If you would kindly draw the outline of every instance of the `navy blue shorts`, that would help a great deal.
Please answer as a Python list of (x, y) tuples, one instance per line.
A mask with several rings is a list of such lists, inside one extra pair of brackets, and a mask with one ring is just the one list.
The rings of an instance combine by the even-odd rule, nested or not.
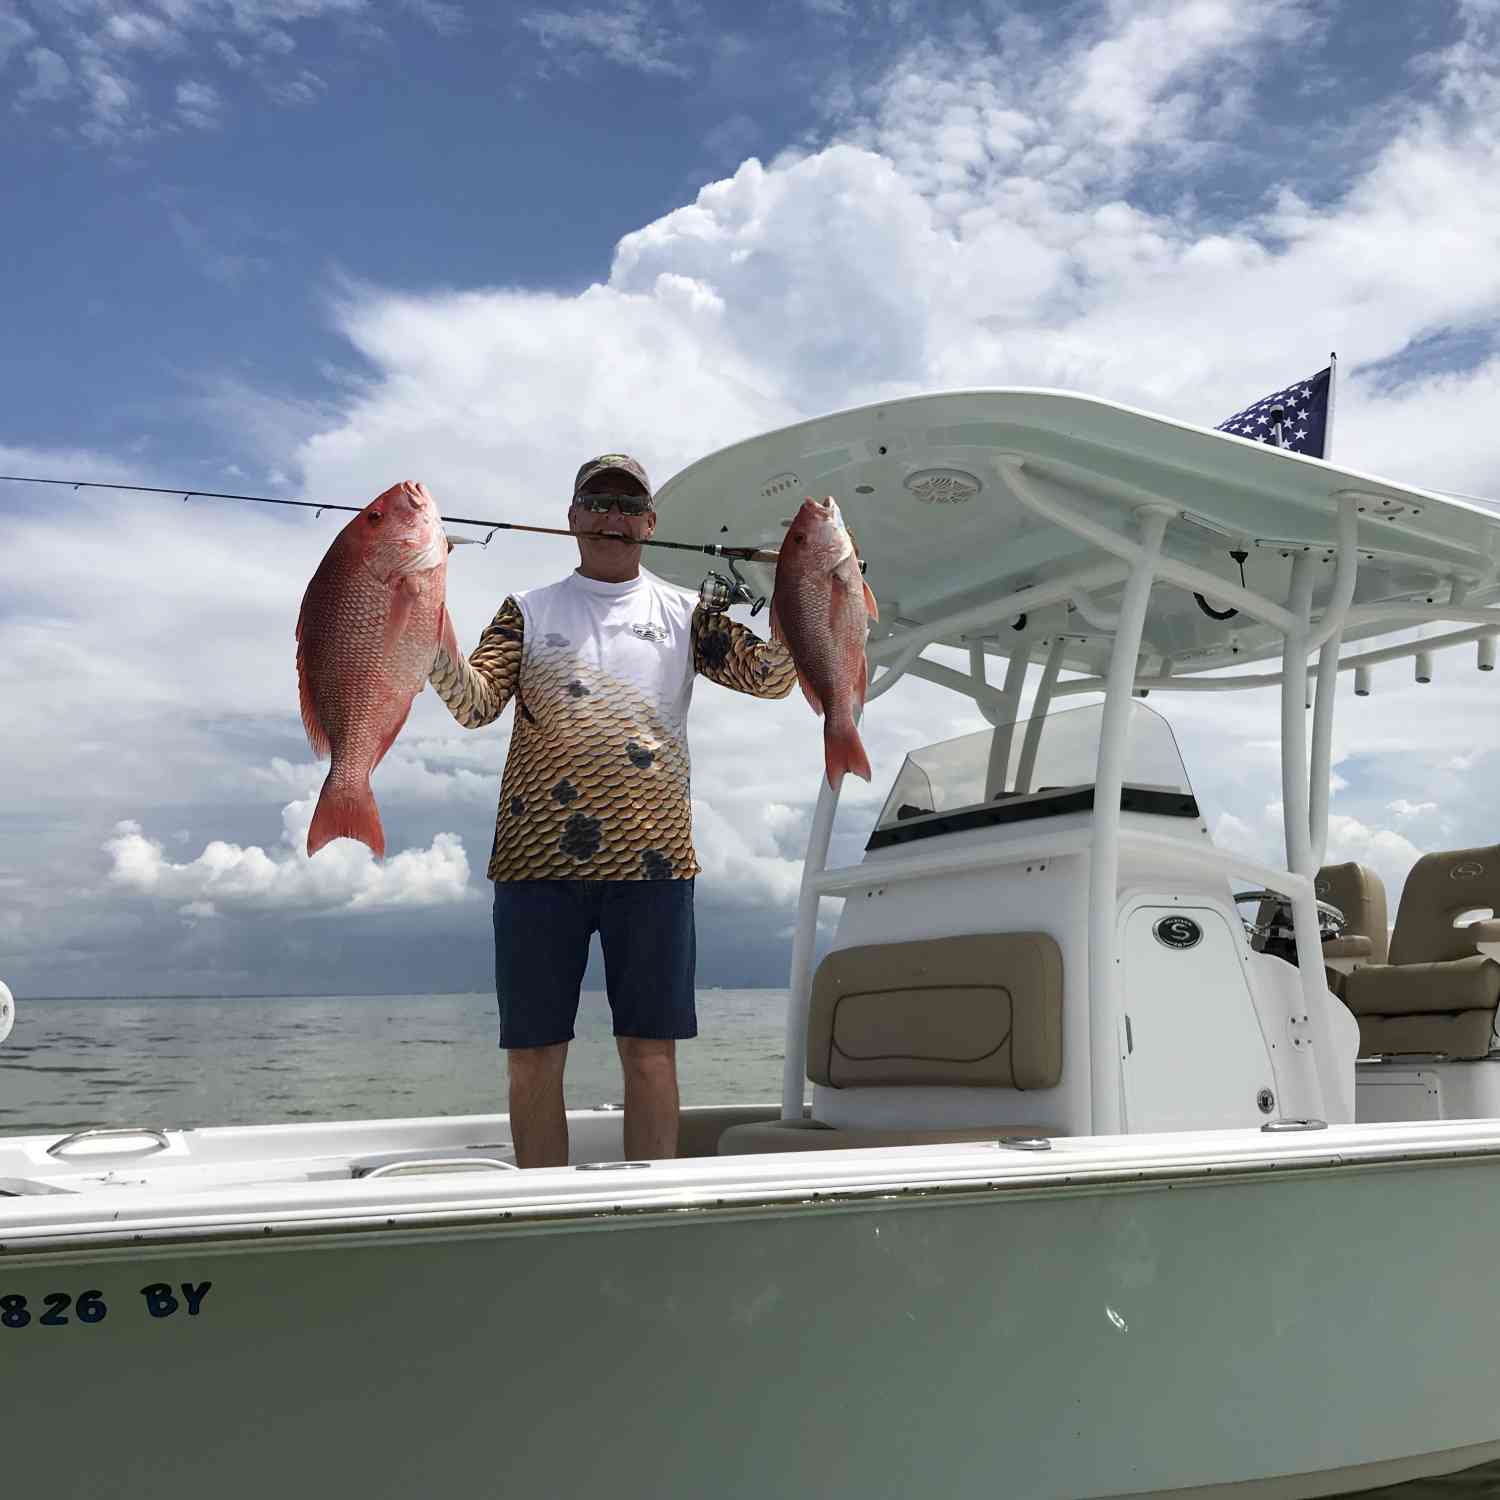
[(496, 881), (494, 903), (496, 986), (502, 1048), (540, 1047), (572, 1040), (592, 933), (599, 932), (615, 1036), (649, 1039), (687, 1039), (697, 1035), (694, 987), (696, 948), (693, 908), (694, 880), (572, 880)]

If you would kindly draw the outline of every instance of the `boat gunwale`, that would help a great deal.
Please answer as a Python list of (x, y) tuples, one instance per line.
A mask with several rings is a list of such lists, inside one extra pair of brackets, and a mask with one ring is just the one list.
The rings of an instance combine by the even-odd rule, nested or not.
[[(1338, 1173), (1400, 1170), (1418, 1164), (1476, 1167), (1500, 1156), (1500, 1124), (1486, 1138), (1452, 1141), (1448, 1122), (1436, 1122), (1417, 1139), (1382, 1146), (1349, 1139), (1350, 1134), (1389, 1128), (1351, 1126), (1307, 1133), (1318, 1141), (1300, 1148), (1285, 1135), (1276, 1135), (1274, 1153), (1127, 1162), (1099, 1158), (1054, 1163), (1040, 1154), (1007, 1162), (1008, 1172), (956, 1170), (972, 1163), (973, 1146), (889, 1147), (818, 1153), (824, 1174), (773, 1185), (711, 1181), (700, 1195), (689, 1195), (684, 1184), (663, 1184), (631, 1194), (539, 1195), (528, 1201), (493, 1196), (461, 1204), (455, 1201), (452, 1181), (403, 1181), (404, 1199), (375, 1206), (364, 1200), (343, 1213), (333, 1204), (299, 1210), (288, 1203), (209, 1217), (201, 1201), (177, 1200), (200, 1212), (122, 1222), (118, 1207), (105, 1219), (0, 1230), (0, 1261), (8, 1265), (104, 1251), (136, 1251), (190, 1244), (242, 1249), (249, 1243), (296, 1249), (360, 1234), (386, 1244), (403, 1235), (418, 1238), (439, 1230), (547, 1232), (559, 1225), (606, 1229), (629, 1223), (669, 1225), (685, 1218), (765, 1218), (810, 1211), (856, 1211), (876, 1206), (1038, 1199), (1127, 1191), (1156, 1191)], [(937, 1156), (949, 1170), (855, 1181), (829, 1172), (854, 1166), (846, 1159), (917, 1155), (924, 1164)], [(361, 1183), (274, 1183), (282, 1190), (360, 1187)], [(58, 1198), (10, 1200), (57, 1205)], [(766, 1158), (706, 1158), (716, 1163)], [(947, 1162), (958, 1150), (969, 1160)], [(410, 1196), (419, 1183), (426, 1195)]]

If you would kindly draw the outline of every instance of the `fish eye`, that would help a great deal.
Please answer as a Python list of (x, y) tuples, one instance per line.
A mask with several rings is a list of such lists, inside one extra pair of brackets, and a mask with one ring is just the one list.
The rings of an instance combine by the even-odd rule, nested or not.
[(383, 513), (379, 511), (372, 511), (367, 513), (369, 520), (373, 523), (377, 523), (383, 519)]
[(806, 539), (806, 534), (800, 531), (793, 533), (793, 540), (798, 543), (803, 543)]

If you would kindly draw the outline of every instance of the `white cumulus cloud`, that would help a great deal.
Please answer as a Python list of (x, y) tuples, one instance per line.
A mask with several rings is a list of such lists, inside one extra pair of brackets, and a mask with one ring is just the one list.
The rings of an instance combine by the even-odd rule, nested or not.
[(161, 843), (146, 836), (138, 822), (123, 819), (104, 846), (112, 861), (108, 879), (126, 890), (175, 907), (186, 917), (277, 911), (302, 914), (428, 907), (462, 901), (468, 893), (469, 865), (459, 836), (438, 832), (427, 849), (407, 849), (378, 862), (367, 847), (347, 839), (336, 840), (309, 860), (304, 845), (316, 798), (308, 798), (283, 808), (283, 843), (272, 851), (213, 840), (192, 860), (179, 864), (169, 859)]
[(1389, 810), (1402, 820), (1410, 819), (1432, 813), (1437, 810), (1437, 803), (1430, 801), (1415, 803), (1403, 798), (1399, 798), (1387, 804)]

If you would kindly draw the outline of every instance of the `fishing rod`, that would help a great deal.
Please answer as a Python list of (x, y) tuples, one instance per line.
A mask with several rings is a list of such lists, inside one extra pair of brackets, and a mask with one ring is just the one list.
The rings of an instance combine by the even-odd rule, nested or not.
[[(365, 507), (243, 494), (163, 487), (6, 475), (0, 475), (0, 481), (71, 487), (75, 491), (82, 488), (98, 488), (130, 492), (181, 495), (184, 502), (194, 497), (245, 501), (312, 509), (319, 513), (330, 510), (359, 513)], [(641, 539), (635, 544), (694, 552), (733, 561), (775, 563), (780, 555), (774, 549), (716, 544), (695, 544), (653, 539)], [(441, 515), (437, 518), (446, 523), (488, 528), (489, 534), (482, 540), (466, 538), (460, 540), (486, 546), (497, 529), (575, 537), (578, 533), (565, 529), (464, 517)]]

